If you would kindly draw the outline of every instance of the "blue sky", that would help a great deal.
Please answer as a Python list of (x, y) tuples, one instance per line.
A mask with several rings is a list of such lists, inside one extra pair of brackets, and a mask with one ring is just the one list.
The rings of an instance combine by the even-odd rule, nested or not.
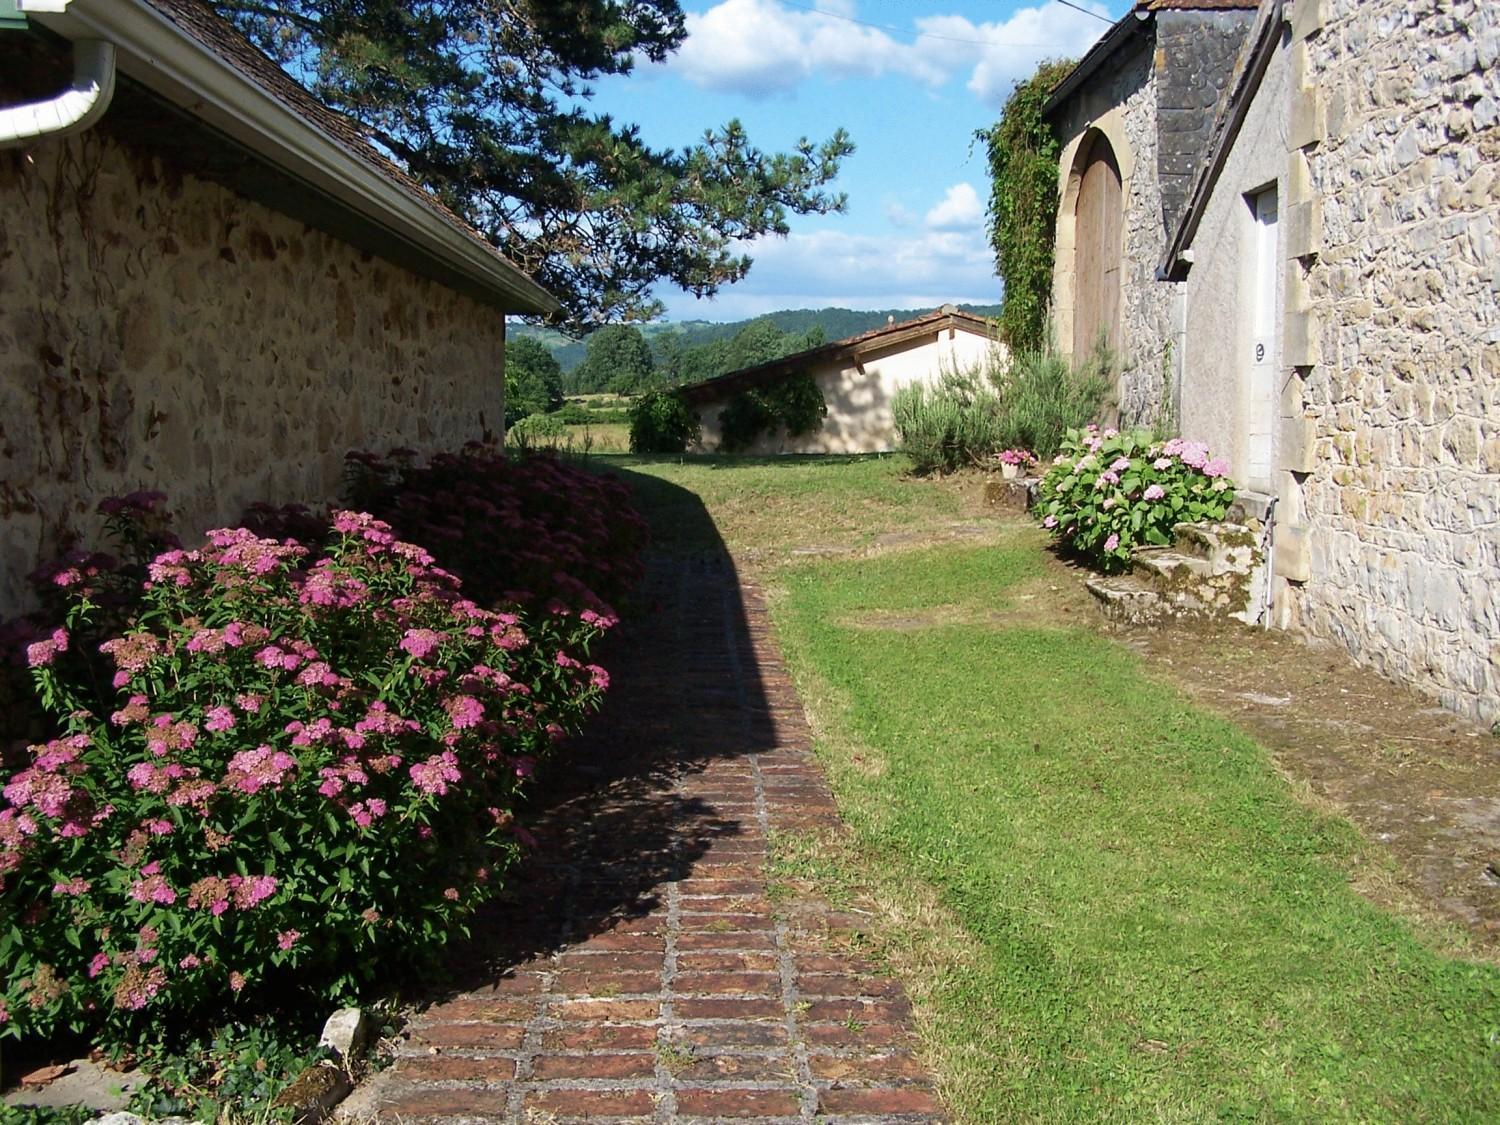
[(859, 308), (935, 306), (946, 301), (995, 302), (1000, 293), (982, 223), (989, 186), (983, 152), (971, 142), (975, 131), (992, 123), (1016, 79), (1029, 75), (1042, 57), (1079, 57), (1130, 5), (1128, 0), (1077, 0), (1100, 18), (1050, 0), (683, 0), (690, 34), (682, 48), (664, 65), (642, 64), (631, 76), (598, 83), (593, 107), (640, 126), (648, 143), (675, 147), (697, 140), (705, 129), (739, 117), (753, 142), (767, 151), (789, 148), (800, 136), (822, 141), (841, 125), (851, 134), (857, 152), (845, 161), (837, 186), (850, 197), (846, 214), (793, 219), (790, 238), (761, 240), (747, 249), (757, 262), (746, 280), (703, 302), (667, 286), (660, 291), (670, 319), (732, 320), (778, 309), (832, 305)]

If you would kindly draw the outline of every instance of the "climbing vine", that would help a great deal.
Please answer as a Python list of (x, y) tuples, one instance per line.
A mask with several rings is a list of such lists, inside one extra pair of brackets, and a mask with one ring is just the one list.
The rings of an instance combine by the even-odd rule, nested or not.
[(1000, 322), (1003, 337), (1014, 351), (1038, 351), (1047, 343), (1046, 321), (1052, 278), (1060, 142), (1040, 113), (1051, 91), (1074, 67), (1069, 60), (1042, 61), (1035, 73), (1011, 93), (995, 126), (977, 133), (987, 146), (993, 188), (988, 209), (989, 231), (1004, 292)]
[(739, 452), (750, 448), (761, 435), (780, 425), (792, 437), (809, 433), (819, 426), (827, 414), (826, 402), (812, 375), (801, 370), (770, 386), (740, 391), (731, 398), (719, 416), (722, 452)]

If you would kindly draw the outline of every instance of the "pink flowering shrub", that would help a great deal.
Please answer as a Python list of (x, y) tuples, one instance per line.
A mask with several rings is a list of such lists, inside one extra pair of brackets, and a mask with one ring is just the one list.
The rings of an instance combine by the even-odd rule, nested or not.
[(1225, 460), (1210, 457), (1205, 443), (1175, 439), (1157, 443), (1146, 431), (1121, 432), (1090, 426), (1083, 430), (1068, 430), (1062, 449), (1041, 481), (1036, 511), (1045, 526), (1060, 542), (1106, 573), (1125, 569), (1134, 546), (1170, 544), (1176, 523), (1223, 520), (1236, 495)]
[(297, 986), (340, 1001), (394, 961), (431, 954), (500, 883), (500, 875), (519, 850), (510, 809), (535, 762), (597, 705), (608, 679), (588, 653), (613, 616), (558, 600), (526, 611), (497, 601), (482, 605), (423, 548), (399, 539), (389, 525), (367, 514), (338, 511), (324, 545), (263, 537), (245, 528), (215, 530), (201, 547), (164, 549), (147, 562), (129, 601), (128, 624), (98, 642), (100, 575), (53, 583), (63, 612), (58, 625), (40, 631), (25, 653), (37, 691), (58, 730), (0, 767), (0, 1035), (34, 1035), (104, 1023), (118, 1029)]
[(632, 507), (628, 488), (613, 476), (586, 471), (545, 452), (517, 458), (476, 443), (460, 454), (438, 454), (423, 466), (404, 450), (381, 457), (364, 452), (348, 455), (346, 498), (351, 505), (389, 522), (401, 536), (428, 547), (444, 567), (460, 575), (475, 600), (557, 604), (606, 614), (641, 578), (640, 554), (646, 538), (646, 525)]

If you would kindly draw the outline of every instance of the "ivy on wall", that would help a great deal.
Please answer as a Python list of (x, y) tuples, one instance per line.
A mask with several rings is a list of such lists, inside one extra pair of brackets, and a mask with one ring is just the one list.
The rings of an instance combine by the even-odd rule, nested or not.
[(804, 435), (819, 427), (827, 414), (826, 402), (812, 375), (805, 371), (799, 371), (766, 387), (743, 390), (732, 396), (719, 416), (721, 435), (720, 449), (725, 452), (739, 452), (750, 448), (761, 435), (781, 425), (791, 437)]
[(1043, 61), (1031, 78), (1019, 83), (1006, 102), (997, 124), (977, 134), (987, 145), (993, 190), (987, 211), (991, 241), (996, 255), (997, 271), (1004, 284), (1000, 332), (1013, 351), (1037, 351), (1047, 342), (1047, 315), (1052, 283), (1060, 142), (1040, 112), (1051, 91), (1075, 66), (1068, 60)]

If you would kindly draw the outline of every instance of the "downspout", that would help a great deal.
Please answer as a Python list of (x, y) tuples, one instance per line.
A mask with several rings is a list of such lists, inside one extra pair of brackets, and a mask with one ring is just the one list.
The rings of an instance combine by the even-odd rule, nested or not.
[(44, 136), (58, 136), (88, 129), (105, 113), (114, 92), (116, 76), (116, 52), (114, 44), (100, 40), (80, 40), (74, 43), (74, 76), (71, 88), (50, 99), (0, 110), (0, 149), (22, 145)]

